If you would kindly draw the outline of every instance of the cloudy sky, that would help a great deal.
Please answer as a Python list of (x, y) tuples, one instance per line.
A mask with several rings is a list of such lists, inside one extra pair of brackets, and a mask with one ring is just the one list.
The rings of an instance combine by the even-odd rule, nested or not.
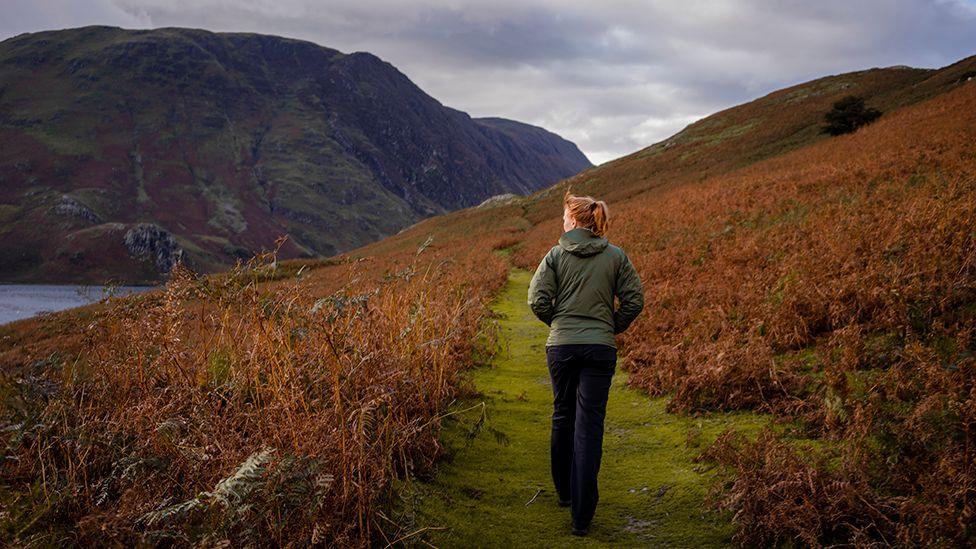
[(542, 126), (575, 142), (594, 163), (602, 163), (664, 139), (699, 118), (777, 89), (825, 75), (880, 66), (902, 65), (940, 67), (976, 53), (976, 0), (754, 0), (744, 1), (652, 0), (634, 1), (600, 0), (326, 0), (0, 0), (0, 40), (24, 32), (98, 24), (137, 28), (184, 26), (220, 31), (250, 31), (301, 38), (344, 51), (369, 51), (389, 61), (440, 102), (476, 116), (503, 116)]

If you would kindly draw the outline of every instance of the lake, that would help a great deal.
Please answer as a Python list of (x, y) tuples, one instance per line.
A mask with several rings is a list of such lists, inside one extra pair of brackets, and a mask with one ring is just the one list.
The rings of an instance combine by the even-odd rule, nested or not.
[[(107, 296), (107, 286), (69, 285), (36, 285), (0, 284), (0, 325), (37, 315), (43, 312), (53, 312), (93, 303)], [(119, 296), (143, 292), (156, 288), (152, 286), (111, 286), (112, 295)]]

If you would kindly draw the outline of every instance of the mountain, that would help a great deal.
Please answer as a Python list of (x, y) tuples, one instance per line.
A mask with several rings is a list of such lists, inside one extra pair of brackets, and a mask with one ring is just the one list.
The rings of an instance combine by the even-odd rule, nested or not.
[(439, 104), (388, 63), (368, 53), (346, 54), (308, 42), (272, 36), (175, 28), (137, 30), (93, 26), (74, 29), (24, 34), (0, 42), (0, 257), (0, 281), (97, 281), (111, 278), (132, 282), (156, 280), (181, 258), (197, 270), (215, 271), (272, 246), (279, 235), (290, 236), (281, 249), (283, 257), (327, 256), (382, 238), (428, 216), (472, 205), (497, 194), (533, 192), (592, 165), (575, 145), (541, 128), (498, 118), (477, 119)]

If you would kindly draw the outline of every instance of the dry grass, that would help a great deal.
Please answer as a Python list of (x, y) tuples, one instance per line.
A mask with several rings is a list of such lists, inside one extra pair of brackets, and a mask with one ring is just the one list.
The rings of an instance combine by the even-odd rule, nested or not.
[(102, 543), (244, 543), (364, 545), (382, 532), (397, 531), (378, 514), (393, 476), (426, 469), (439, 454), (439, 415), (460, 389), (458, 374), (491, 345), (491, 332), (484, 332), (485, 301), (506, 279), (506, 266), (484, 250), (447, 258), (428, 248), (393, 272), (379, 273), (374, 260), (346, 262), (340, 287), (325, 294), (313, 290), (314, 278), (297, 277), (266, 285), (273, 256), (218, 277), (198, 277), (180, 270), (161, 292), (99, 311), (92, 317), (79, 352), (37, 364), (4, 379), (7, 447), (3, 459), (7, 494), (4, 538), (22, 544), (59, 542)]

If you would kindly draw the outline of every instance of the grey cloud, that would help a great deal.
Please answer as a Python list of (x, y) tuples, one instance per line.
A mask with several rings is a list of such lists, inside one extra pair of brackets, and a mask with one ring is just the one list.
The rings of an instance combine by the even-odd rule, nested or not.
[(75, 27), (94, 24), (113, 25), (127, 27), (142, 27), (149, 23), (149, 16), (140, 10), (126, 10), (109, 0), (87, 0), (80, 2), (49, 0), (4, 0), (0, 13), (0, 40), (25, 32)]
[(867, 1), (733, 0), (623, 0), (600, 2), (585, 0), (495, 0), (491, 3), (472, 0), (333, 0), (326, 3), (309, 0), (115, 0), (49, 1), (40, 5), (19, 0), (5, 8), (0, 38), (27, 30), (100, 23), (127, 26), (189, 26), (221, 31), (253, 31), (301, 38), (344, 51), (369, 51), (389, 61), (442, 103), (477, 116), (504, 116), (540, 125), (571, 139), (595, 162), (602, 162), (660, 141), (697, 118), (790, 85), (828, 74), (895, 64), (936, 67), (976, 53), (976, 8), (971, 0), (871, 0)]

